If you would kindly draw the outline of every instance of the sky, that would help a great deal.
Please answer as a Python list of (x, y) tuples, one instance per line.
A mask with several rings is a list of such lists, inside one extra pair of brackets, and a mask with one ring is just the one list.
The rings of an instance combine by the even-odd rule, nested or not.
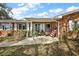
[(79, 3), (7, 3), (7, 7), (8, 6), (12, 8), (11, 12), (12, 10), (13, 14), (14, 15), (8, 14), (11, 16), (16, 19), (31, 18), (29, 17), (38, 18), (51, 18), (58, 15), (71, 11), (79, 8)]

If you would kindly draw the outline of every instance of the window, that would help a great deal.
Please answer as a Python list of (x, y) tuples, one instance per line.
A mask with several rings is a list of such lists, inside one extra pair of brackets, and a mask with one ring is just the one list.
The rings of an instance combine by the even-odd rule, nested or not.
[(49, 32), (51, 31), (50, 26), (50, 24), (46, 24), (45, 29), (48, 33)]
[(35, 24), (35, 29), (36, 31), (40, 31), (40, 24)]
[(12, 30), (12, 24), (1, 24), (1, 26), (0, 27), (4, 30)]
[(23, 26), (23, 29), (26, 29), (26, 24), (21, 25)]
[(69, 30), (72, 31), (74, 26), (74, 23), (71, 19), (69, 22)]
[(18, 29), (22, 29), (22, 28), (21, 24), (18, 24)]
[(40, 31), (45, 31), (45, 24), (40, 24)]
[(46, 24), (46, 28), (50, 28), (50, 24)]
[(26, 24), (22, 23), (24, 24), (18, 24), (18, 29), (22, 30), (26, 29)]
[(2, 30), (2, 25), (0, 23), (0, 30)]

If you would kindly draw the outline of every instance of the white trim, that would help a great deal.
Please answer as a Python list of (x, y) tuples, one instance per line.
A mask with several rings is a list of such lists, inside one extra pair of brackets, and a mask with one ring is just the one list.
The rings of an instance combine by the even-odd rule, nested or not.
[(27, 33), (26, 34), (26, 38), (28, 38), (28, 22), (26, 22), (26, 27)]
[(17, 30), (17, 25), (18, 24), (14, 23), (14, 30)]

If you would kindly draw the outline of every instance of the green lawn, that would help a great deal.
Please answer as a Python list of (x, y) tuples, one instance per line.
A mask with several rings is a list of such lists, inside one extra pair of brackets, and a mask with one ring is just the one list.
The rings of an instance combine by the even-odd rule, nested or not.
[(10, 42), (15, 41), (14, 37), (0, 37), (0, 42)]

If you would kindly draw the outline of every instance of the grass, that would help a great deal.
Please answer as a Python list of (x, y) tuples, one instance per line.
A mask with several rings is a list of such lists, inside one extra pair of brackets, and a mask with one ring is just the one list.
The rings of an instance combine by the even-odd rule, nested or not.
[(0, 37), (0, 42), (11, 42), (16, 40), (12, 37)]
[(60, 56), (67, 55), (69, 54), (65, 54), (64, 55), (65, 51), (61, 49), (56, 46), (57, 44), (58, 43), (53, 43), (51, 44), (46, 44), (32, 45), (24, 45), (18, 46), (4, 47), (0, 47), (0, 56), (32, 56), (36, 55), (41, 56)]
[[(61, 43), (57, 42), (54, 43), (54, 42), (50, 44), (37, 44), (37, 45), (20, 45), (20, 46), (11, 46), (11, 47), (0, 47), (0, 56), (33, 56), (36, 55), (36, 56), (71, 56), (70, 52), (66, 46), (66, 44), (64, 43), (64, 41), (62, 41)], [(73, 42), (74, 41), (68, 40), (68, 41), (70, 44), (73, 44), (71, 46), (73, 50), (73, 48), (76, 48), (74, 49), (75, 52), (78, 52), (79, 55), (79, 44), (76, 44), (76, 42)], [(15, 41), (14, 38), (11, 37), (6, 37), (4, 38), (2, 37), (2, 38), (0, 38), (0, 42), (4, 42), (4, 41), (11, 42), (11, 41)], [(22, 32), (25, 33), (25, 32)], [(24, 35), (23, 36), (24, 36)], [(73, 45), (74, 45), (74, 46)], [(73, 55), (73, 54), (72, 55)]]
[(35, 51), (34, 53), (35, 49), (34, 47), (36, 46), (32, 45), (27, 45), (25, 46), (19, 46), (7, 47), (1, 47), (0, 50), (0, 56), (13, 56), (11, 55), (16, 56), (21, 56), (28, 55), (26, 56), (31, 55), (35, 55)]

